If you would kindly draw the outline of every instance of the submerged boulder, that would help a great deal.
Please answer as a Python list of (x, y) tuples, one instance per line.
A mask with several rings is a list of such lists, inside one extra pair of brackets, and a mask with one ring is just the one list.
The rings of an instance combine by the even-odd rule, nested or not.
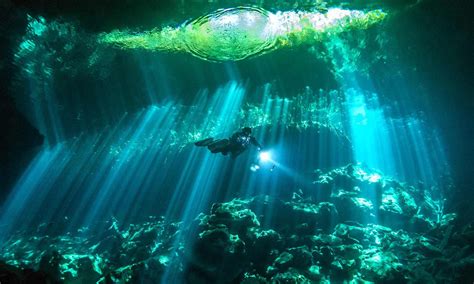
[(277, 267), (279, 270), (284, 271), (292, 265), (294, 260), (294, 256), (290, 253), (286, 252), (283, 252), (275, 259), (274, 264), (273, 266)]
[(290, 269), (289, 271), (281, 273), (276, 274), (275, 276), (271, 278), (271, 282), (274, 283), (290, 284), (297, 283), (312, 283), (305, 275), (294, 269)]
[(370, 249), (365, 251), (361, 257), (361, 269), (362, 279), (375, 282), (386, 282), (390, 281), (397, 282), (402, 282), (406, 281), (402, 268), (403, 266), (398, 259), (393, 253), (389, 252), (384, 252), (374, 249)]
[(200, 270), (210, 275), (215, 279), (227, 279), (230, 281), (236, 278), (243, 270), (246, 259), (245, 243), (236, 235), (230, 234), (227, 228), (222, 227), (204, 231), (200, 234), (193, 247), (192, 253), (189, 254), (191, 264)]
[(294, 267), (300, 269), (305, 269), (312, 265), (312, 255), (308, 247), (304, 246), (299, 246), (301, 247), (289, 248), (288, 251), (294, 257), (293, 266)]
[(200, 221), (200, 225), (206, 227), (211, 227), (219, 225), (223, 225), (227, 227), (232, 233), (245, 233), (248, 228), (256, 227), (260, 226), (260, 224), (255, 213), (251, 211), (248, 207), (248, 202), (239, 199), (235, 199), (231, 201), (226, 203), (216, 203), (212, 206), (210, 215), (203, 215)]

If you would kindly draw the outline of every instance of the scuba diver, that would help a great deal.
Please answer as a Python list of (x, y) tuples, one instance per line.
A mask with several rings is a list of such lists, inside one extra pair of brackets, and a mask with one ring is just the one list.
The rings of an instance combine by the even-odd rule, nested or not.
[(244, 127), (239, 131), (235, 133), (227, 139), (220, 139), (208, 138), (194, 143), (199, 147), (206, 147), (213, 153), (221, 153), (224, 155), (231, 154), (231, 157), (235, 159), (239, 155), (244, 152), (248, 148), (250, 144), (256, 146), (258, 151), (262, 150), (261, 149), (261, 145), (257, 142), (256, 138), (251, 135), (251, 131), (252, 131), (250, 127)]

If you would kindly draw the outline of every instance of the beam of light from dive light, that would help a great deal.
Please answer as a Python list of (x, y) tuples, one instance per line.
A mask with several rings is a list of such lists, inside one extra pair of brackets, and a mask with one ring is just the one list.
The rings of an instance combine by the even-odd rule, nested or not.
[(271, 160), (271, 157), (270, 152), (266, 151), (265, 152), (261, 152), (259, 155), (259, 157), (262, 162), (267, 162)]

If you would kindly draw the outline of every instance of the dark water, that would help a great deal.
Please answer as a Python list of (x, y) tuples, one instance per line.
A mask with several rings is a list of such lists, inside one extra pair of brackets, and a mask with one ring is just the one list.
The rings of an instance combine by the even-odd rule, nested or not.
[[(308, 1), (242, 3), (252, 8), (238, 8), (240, 4), (226, 1), (95, 2), (43, 4), (16, 1), (2, 4), (1, 55), (2, 137), (0, 211), (0, 283), (42, 283), (46, 281), (73, 283), (302, 283), (365, 281), (380, 283), (472, 283), (474, 267), (472, 189), (473, 137), (472, 18), (468, 1), (450, 3), (446, 1), (328, 2), (315, 5)], [(208, 137), (227, 138), (246, 125), (270, 156), (269, 162), (260, 158), (255, 146), (234, 159), (194, 146), (194, 142)]]

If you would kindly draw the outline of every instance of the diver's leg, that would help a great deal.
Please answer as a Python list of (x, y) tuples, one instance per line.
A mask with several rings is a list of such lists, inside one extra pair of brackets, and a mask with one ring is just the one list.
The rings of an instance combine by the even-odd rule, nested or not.
[(215, 140), (212, 137), (211, 138), (207, 138), (203, 140), (198, 141), (194, 143), (197, 146), (207, 146), (213, 142)]
[(232, 155), (233, 151), (233, 148), (231, 144), (229, 143), (221, 150), (223, 151), (221, 151), (224, 156), (228, 155), (230, 152)]
[(213, 140), (211, 144), (210, 142), (207, 146), (207, 147), (211, 152), (218, 148), (218, 147), (220, 140), (214, 140), (214, 142)]
[(216, 153), (221, 152), (225, 150), (229, 143), (228, 139), (221, 139), (209, 145), (208, 148), (212, 153)]

